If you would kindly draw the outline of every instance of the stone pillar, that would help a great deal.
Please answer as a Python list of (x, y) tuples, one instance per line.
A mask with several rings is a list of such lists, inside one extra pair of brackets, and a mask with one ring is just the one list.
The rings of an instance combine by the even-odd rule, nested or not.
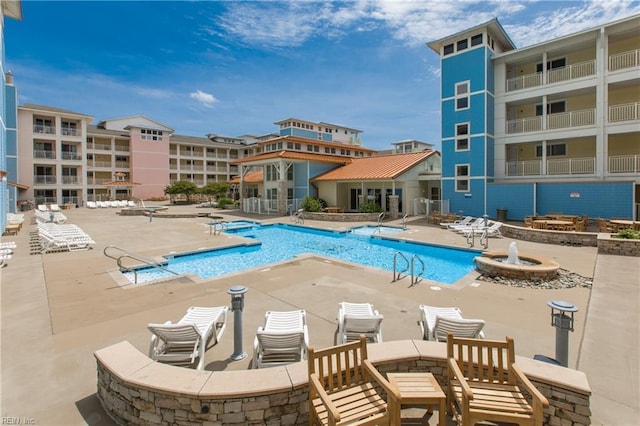
[(363, 204), (365, 203), (365, 196), (364, 194), (360, 194), (359, 196), (358, 194), (358, 208)]
[(278, 213), (282, 215), (287, 215), (287, 180), (279, 180), (278, 183)]
[(389, 198), (389, 209), (390, 215), (393, 219), (397, 219), (399, 216), (399, 196), (397, 195), (390, 195)]

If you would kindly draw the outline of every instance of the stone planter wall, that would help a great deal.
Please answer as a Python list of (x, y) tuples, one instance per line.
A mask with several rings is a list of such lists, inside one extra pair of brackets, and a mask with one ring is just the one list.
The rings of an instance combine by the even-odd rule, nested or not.
[(335, 213), (313, 212), (306, 212), (306, 210), (303, 214), (304, 219), (325, 221), (344, 222), (377, 222), (380, 213)]
[(608, 254), (640, 257), (640, 240), (614, 238), (609, 234), (600, 234), (597, 241), (598, 253), (601, 254)]
[[(157, 363), (151, 360), (126, 341), (101, 349), (95, 353), (97, 364), (97, 396), (108, 415), (119, 425), (175, 424), (182, 425), (230, 425), (264, 424), (297, 425), (308, 424), (308, 391), (306, 362), (300, 362), (283, 367), (255, 370), (227, 371), (200, 371)], [(518, 363), (526, 375), (549, 400), (550, 405), (545, 411), (544, 425), (577, 426), (590, 424), (590, 389), (584, 373), (527, 358), (517, 357)], [(444, 389), (446, 382), (446, 346), (440, 343), (417, 340), (405, 340), (368, 345), (369, 357), (381, 372), (432, 372)]]
[(533, 242), (561, 245), (572, 245), (597, 247), (598, 233), (586, 232), (544, 230), (529, 228), (518, 226), (504, 224), (500, 229), (501, 234), (506, 237)]

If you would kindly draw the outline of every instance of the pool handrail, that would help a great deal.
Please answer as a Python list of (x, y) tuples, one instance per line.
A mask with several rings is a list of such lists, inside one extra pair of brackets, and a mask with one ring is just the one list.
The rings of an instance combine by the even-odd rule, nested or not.
[[(122, 258), (129, 258), (141, 262), (146, 265), (175, 275), (180, 275), (180, 274), (164, 267), (158, 262), (152, 259), (146, 258), (140, 255), (135, 254), (115, 245), (108, 245), (102, 250), (105, 256), (116, 260), (118, 267), (121, 272), (129, 271), (134, 273), (134, 284), (137, 284), (137, 267), (126, 267), (122, 265)], [(111, 248), (117, 250), (123, 253), (117, 257), (114, 255), (108, 254), (107, 250)]]

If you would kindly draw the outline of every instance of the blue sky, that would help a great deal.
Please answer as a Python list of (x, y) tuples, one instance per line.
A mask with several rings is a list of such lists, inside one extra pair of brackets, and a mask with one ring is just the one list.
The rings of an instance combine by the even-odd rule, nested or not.
[(439, 59), (425, 44), (497, 17), (518, 48), (640, 13), (640, 2), (611, 0), (591, 1), (371, 1), (324, 2), (226, 1), (147, 1), (71, 2), (22, 0), (23, 21), (5, 20), (6, 70), (13, 73), (21, 104), (31, 103), (52, 106), (90, 115), (99, 120), (142, 114), (173, 128), (178, 135), (201, 136), (211, 133), (229, 136), (278, 132), (274, 122), (290, 117), (339, 124), (362, 130), (363, 145), (376, 149), (389, 149), (392, 142), (410, 138), (440, 145), (439, 82)]

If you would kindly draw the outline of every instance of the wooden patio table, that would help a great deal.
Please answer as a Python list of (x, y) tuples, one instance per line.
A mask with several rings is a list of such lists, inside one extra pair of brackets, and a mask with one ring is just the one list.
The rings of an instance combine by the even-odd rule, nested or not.
[(438, 405), (439, 415), (438, 426), (446, 426), (446, 396), (434, 376), (430, 373), (414, 372), (416, 373), (388, 373), (388, 379), (391, 384), (397, 387), (401, 394), (400, 405), (408, 405), (419, 404), (428, 406), (428, 414), (433, 412), (432, 405)]
[(563, 220), (534, 220), (534, 223), (545, 223), (547, 227), (546, 229), (548, 229), (548, 227), (563, 226), (572, 226), (575, 224), (571, 221)]

